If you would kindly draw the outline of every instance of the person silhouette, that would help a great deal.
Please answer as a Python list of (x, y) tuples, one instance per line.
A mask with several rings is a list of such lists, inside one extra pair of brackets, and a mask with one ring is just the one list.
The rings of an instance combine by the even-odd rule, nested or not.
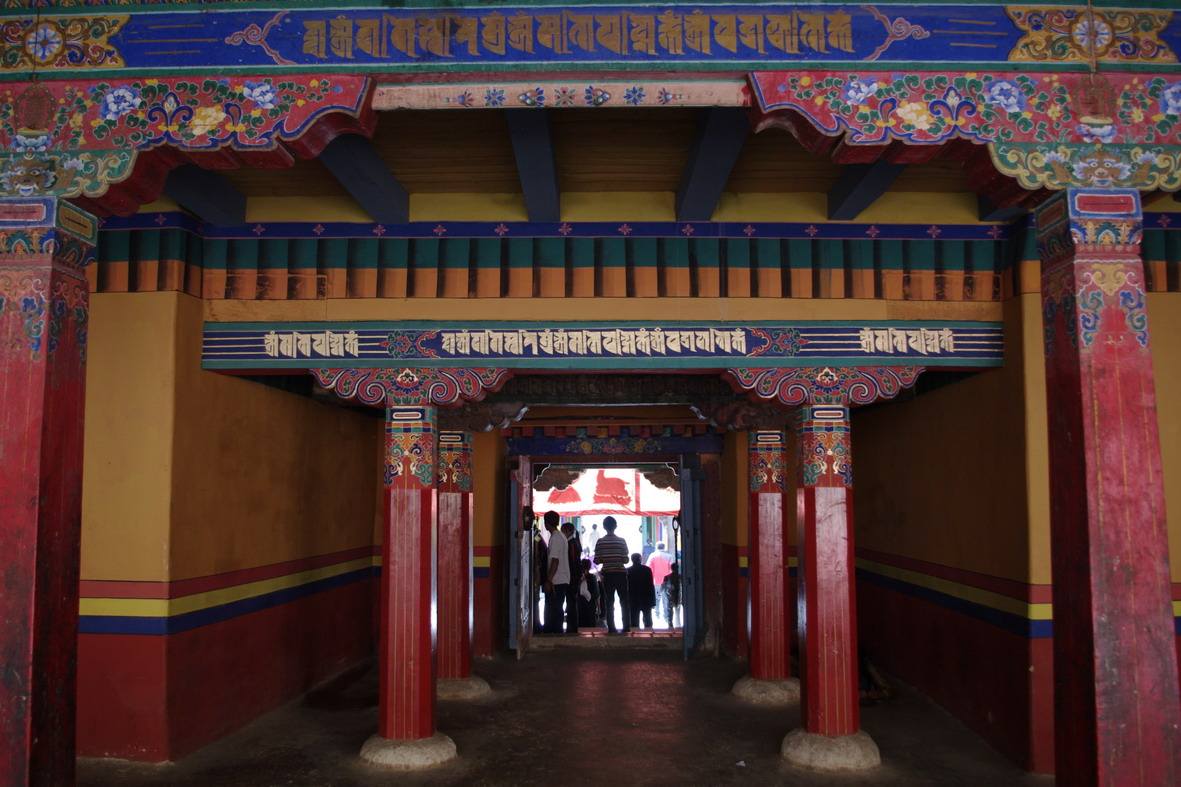
[(631, 565), (626, 569), (629, 604), (629, 626), (633, 628), (638, 627), (642, 615), (645, 628), (652, 629), (652, 609), (656, 602), (652, 570), (643, 564), (641, 553), (632, 553), (631, 558)]
[(616, 633), (614, 610), (615, 600), (618, 596), (621, 608), (623, 633), (630, 632), (630, 617), (628, 603), (628, 588), (626, 568), (628, 553), (626, 541), (615, 534), (617, 523), (613, 516), (606, 516), (603, 521), (603, 529), (607, 532), (596, 541), (594, 552), (594, 562), (602, 567), (601, 572), (604, 596), (604, 609), (609, 633)]

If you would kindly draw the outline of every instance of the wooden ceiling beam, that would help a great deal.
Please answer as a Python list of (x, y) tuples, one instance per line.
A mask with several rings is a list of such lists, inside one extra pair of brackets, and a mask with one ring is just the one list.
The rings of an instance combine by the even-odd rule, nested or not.
[(406, 223), (409, 219), (409, 196), (407, 191), (393, 175), (368, 138), (355, 134), (343, 134), (336, 137), (323, 148), (319, 155), (320, 160), (340, 184), (377, 223)]
[(748, 110), (740, 107), (711, 107), (701, 113), (696, 137), (683, 173), (676, 197), (676, 216), (679, 221), (706, 221), (710, 220), (751, 130)]
[(560, 222), (560, 193), (554, 149), (548, 112), (534, 108), (506, 109), (504, 114), (508, 127), (520, 182), (529, 221), (552, 223)]
[(217, 172), (192, 164), (185, 164), (170, 171), (166, 178), (163, 190), (165, 194), (205, 223), (215, 226), (234, 226), (244, 224), (246, 213), (246, 197), (222, 175)]
[(840, 177), (827, 196), (827, 212), (829, 220), (852, 220), (887, 191), (890, 186), (907, 165), (892, 163), (882, 157), (872, 163), (852, 164), (845, 166)]

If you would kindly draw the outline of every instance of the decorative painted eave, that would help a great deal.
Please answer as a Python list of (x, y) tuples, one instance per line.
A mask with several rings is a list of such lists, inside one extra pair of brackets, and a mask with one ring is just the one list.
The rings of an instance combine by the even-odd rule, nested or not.
[(106, 220), (92, 277), (96, 292), (177, 289), (208, 298), (290, 299), (352, 297), (843, 297), (936, 300), (998, 300), (1013, 290), (1007, 273), (1025, 248), (1009, 226), (993, 224), (964, 225), (862, 224), (843, 223), (603, 222), (550, 224), (471, 222), (431, 222), (402, 225), (323, 223), (259, 223), (246, 227), (202, 228), (183, 213), (165, 213)]

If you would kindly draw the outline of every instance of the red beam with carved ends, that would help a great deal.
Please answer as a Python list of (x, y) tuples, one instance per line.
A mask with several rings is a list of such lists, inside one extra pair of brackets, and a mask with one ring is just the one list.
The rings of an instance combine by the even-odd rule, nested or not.
[(0, 575), (4, 577), (0, 596), (0, 784), (72, 784), (74, 780), (75, 703), (83, 421), (88, 292), (83, 266), (93, 259), (96, 219), (54, 199), (0, 200)]
[(1181, 782), (1181, 724), (1161, 458), (1140, 246), (1141, 224), (1139, 192), (1114, 189), (1106, 191), (1068, 190), (1045, 204), (1038, 214), (1049, 411), (1054, 638), (1056, 770), (1059, 780), (1074, 785), (1161, 785)]
[(730, 382), (741, 392), (801, 409), (797, 414), (798, 472), (797, 503), (797, 549), (798, 557), (797, 628), (799, 640), (803, 726), (806, 733), (834, 738), (859, 734), (859, 693), (853, 540), (852, 471), (849, 406), (892, 398), (915, 383), (923, 368), (910, 366), (877, 367), (729, 369)]
[(751, 431), (749, 435), (749, 474), (750, 496), (749, 516), (750, 538), (749, 574), (750, 606), (749, 619), (750, 673), (753, 678), (764, 680), (787, 680), (790, 676), (790, 634), (792, 615), (788, 603), (787, 580), (787, 554), (785, 524), (784, 434), (779, 431)]
[(472, 550), (473, 496), (472, 490), (471, 445), (469, 433), (459, 431), (444, 431), (438, 435), (438, 677), (445, 679), (467, 678), (471, 675), (472, 653), (472, 611), (473, 607)]
[(437, 594), (438, 494), (437, 407), (482, 399), (487, 392), (497, 390), (509, 378), (506, 369), (423, 369), (318, 369), (311, 372), (318, 383), (338, 396), (385, 408), (386, 449), (384, 471), (384, 513), (385, 519), (378, 655), (379, 673), (379, 737), (395, 741), (425, 739), (435, 735)]

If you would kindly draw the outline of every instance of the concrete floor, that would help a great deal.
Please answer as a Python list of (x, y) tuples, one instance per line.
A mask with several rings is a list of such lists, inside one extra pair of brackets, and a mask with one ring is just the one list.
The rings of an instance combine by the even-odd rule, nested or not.
[(727, 693), (744, 666), (727, 660), (702, 659), (684, 663), (678, 653), (659, 650), (559, 650), (533, 653), (522, 663), (507, 660), (479, 663), (476, 670), (494, 686), (494, 698), (478, 704), (439, 703), (439, 729), (455, 739), (461, 759), (435, 771), (410, 777), (384, 772), (362, 763), (356, 753), (376, 725), (376, 674), (372, 671), (336, 682), (258, 720), (233, 735), (174, 764), (158, 766), (107, 760), (80, 760), (78, 784), (186, 787), (288, 785), (529, 785), (533, 784), (654, 785), (782, 784), (797, 785), (1052, 785), (1052, 778), (1025, 775), (938, 707), (905, 688), (888, 704), (863, 709), (863, 725), (881, 747), (884, 765), (870, 773), (854, 776), (822, 776), (785, 766), (777, 756), (782, 738), (798, 721), (798, 709), (771, 711), (745, 707)]

